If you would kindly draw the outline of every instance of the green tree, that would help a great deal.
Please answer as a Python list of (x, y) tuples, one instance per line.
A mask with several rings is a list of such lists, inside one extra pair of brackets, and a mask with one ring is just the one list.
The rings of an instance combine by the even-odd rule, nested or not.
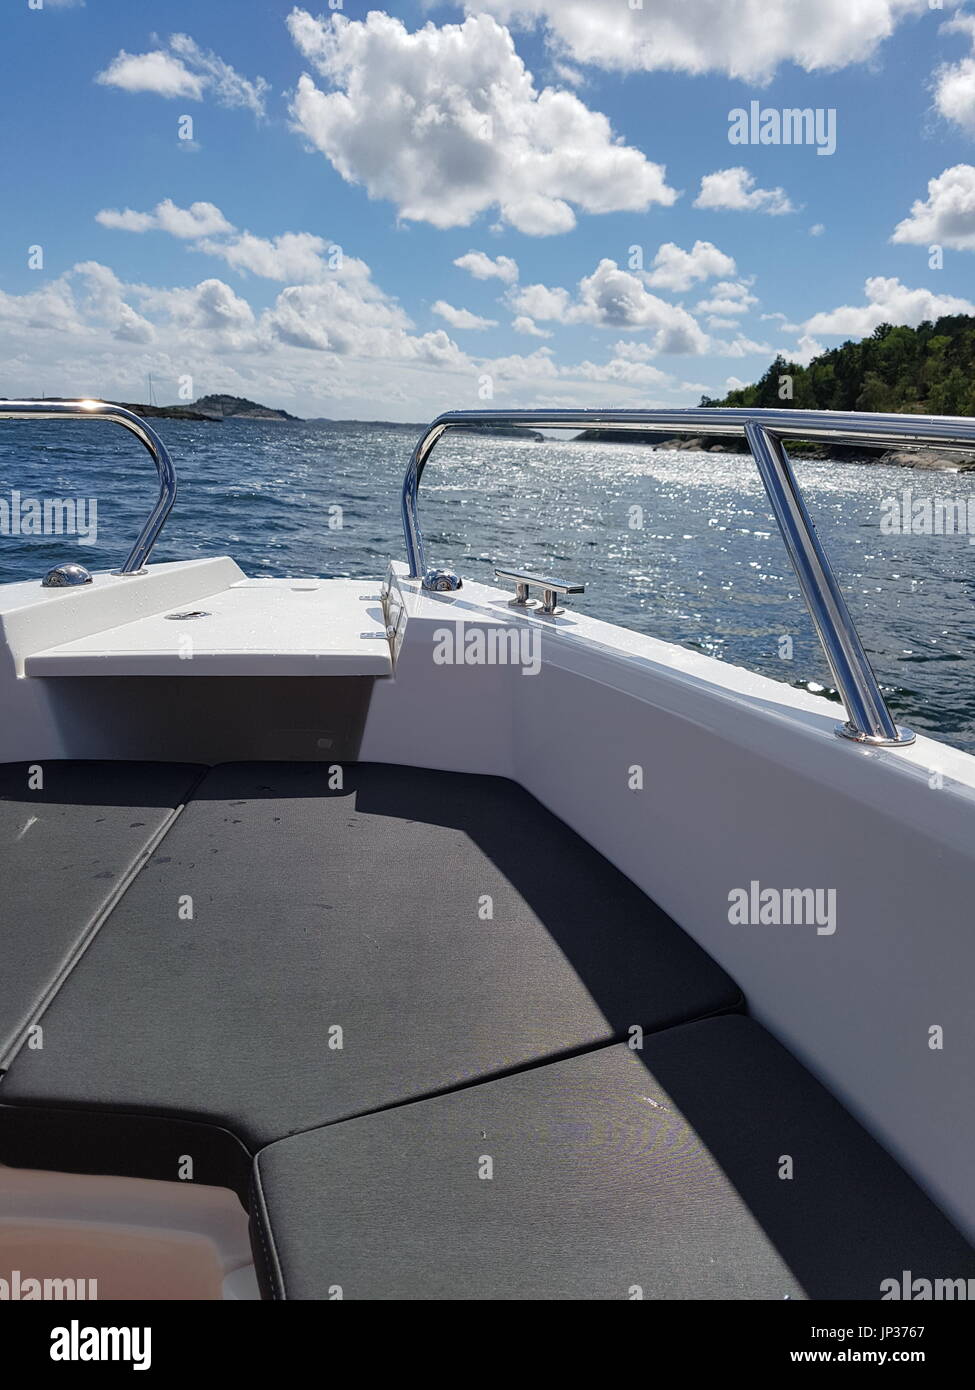
[(887, 412), (892, 409), (891, 396), (891, 389), (876, 371), (870, 371), (865, 374), (861, 391), (856, 400), (855, 407), (858, 411), (875, 412)]
[[(701, 403), (708, 406), (794, 408), (944, 414), (975, 416), (975, 317), (951, 314), (933, 322), (925, 321), (916, 328), (881, 324), (862, 342), (850, 341), (820, 354), (804, 367), (778, 356), (756, 383), (730, 392), (723, 400), (705, 397)], [(791, 396), (780, 396), (782, 378), (791, 378)]]

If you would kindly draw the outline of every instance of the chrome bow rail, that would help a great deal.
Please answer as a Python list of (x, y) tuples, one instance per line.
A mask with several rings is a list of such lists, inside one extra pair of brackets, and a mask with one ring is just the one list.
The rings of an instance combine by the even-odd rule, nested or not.
[(167, 449), (155, 431), (141, 418), (120, 406), (94, 400), (74, 401), (59, 400), (29, 401), (14, 401), (0, 400), (0, 420), (31, 419), (47, 419), (104, 420), (121, 425), (135, 435), (153, 457), (159, 481), (158, 498), (133, 547), (117, 574), (125, 577), (144, 573), (144, 567), (175, 500), (177, 491), (176, 473)]
[(876, 447), (898, 444), (931, 445), (958, 451), (975, 448), (975, 419), (792, 410), (700, 408), (676, 410), (556, 410), (460, 411), (445, 413), (432, 422), (416, 445), (402, 487), (402, 512), (410, 577), (425, 575), (424, 548), (418, 520), (418, 495), (420, 480), (433, 448), (448, 429), (476, 426), (501, 428), (606, 429), (617, 431), (745, 437), (757, 465), (804, 598), (847, 713), (847, 723), (836, 731), (859, 742), (881, 745), (903, 745), (915, 741), (912, 731), (898, 728), (890, 714), (844, 598), (806, 508), (782, 440), (797, 438)]

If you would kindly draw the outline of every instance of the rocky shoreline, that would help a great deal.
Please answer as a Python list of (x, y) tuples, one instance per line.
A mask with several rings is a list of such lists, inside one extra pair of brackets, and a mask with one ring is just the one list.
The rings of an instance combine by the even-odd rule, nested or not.
[[(928, 448), (900, 448), (886, 451), (870, 450), (848, 445), (829, 445), (816, 442), (798, 441), (789, 445), (789, 454), (799, 458), (818, 458), (871, 465), (912, 468), (930, 471), (963, 472), (975, 471), (975, 452), (959, 453)], [(625, 431), (603, 430), (588, 430), (577, 436), (576, 442), (597, 442), (641, 444), (653, 451), (701, 452), (748, 455), (749, 451), (744, 441), (736, 438), (694, 437), (663, 437), (659, 435), (635, 435)]]
[(903, 449), (888, 451), (875, 461), (890, 466), (919, 468), (931, 471), (943, 471), (966, 472), (975, 471), (975, 454), (940, 453), (932, 449), (922, 448), (920, 449)]

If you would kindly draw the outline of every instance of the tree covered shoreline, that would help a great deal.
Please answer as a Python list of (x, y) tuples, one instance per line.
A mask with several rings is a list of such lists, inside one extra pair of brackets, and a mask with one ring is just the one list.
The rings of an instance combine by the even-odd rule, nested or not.
[(870, 337), (857, 342), (848, 341), (817, 356), (804, 366), (779, 355), (756, 383), (733, 390), (721, 399), (702, 396), (702, 407), (783, 408), (975, 416), (975, 316), (955, 315), (921, 323), (916, 329), (881, 323)]

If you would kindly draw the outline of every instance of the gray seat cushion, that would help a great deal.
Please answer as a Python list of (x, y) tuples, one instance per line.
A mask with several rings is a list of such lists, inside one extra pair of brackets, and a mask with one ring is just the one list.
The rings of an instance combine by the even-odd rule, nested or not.
[[(728, 1016), (681, 1026), (646, 1038), (642, 1053), (614, 1045), (445, 1096), (296, 1136), (267, 1147), (255, 1160), (254, 1245), (272, 1295), (297, 1299), (356, 1298), (387, 1299), (628, 1299), (715, 1299), (880, 1299), (882, 1281), (906, 1270), (928, 1277), (975, 1277), (975, 1253), (895, 1163), (812, 1077), (758, 1025), (743, 1017)], [(479, 1177), (486, 1157), (493, 1162), (493, 1178)], [(786, 1155), (792, 1160), (793, 1177), (780, 1177)]]
[[(742, 996), (727, 975), (630, 881), (520, 788), (508, 780), (379, 765), (349, 765), (340, 791), (322, 764), (237, 764), (212, 769), (159, 850), (128, 891), (45, 1015), (44, 1051), (22, 1052), (0, 1089), (2, 1103), (170, 1114), (223, 1125), (253, 1149), (293, 1132), (436, 1092), (626, 1036), (634, 1024), (650, 1030), (739, 1006)], [(192, 898), (192, 921), (179, 908)]]
[(137, 762), (50, 761), (0, 765), (0, 878), (3, 890), (0, 911), (0, 1069), (7, 1065), (54, 990), (88, 942), (105, 911), (137, 869), (203, 770), (189, 765)]

